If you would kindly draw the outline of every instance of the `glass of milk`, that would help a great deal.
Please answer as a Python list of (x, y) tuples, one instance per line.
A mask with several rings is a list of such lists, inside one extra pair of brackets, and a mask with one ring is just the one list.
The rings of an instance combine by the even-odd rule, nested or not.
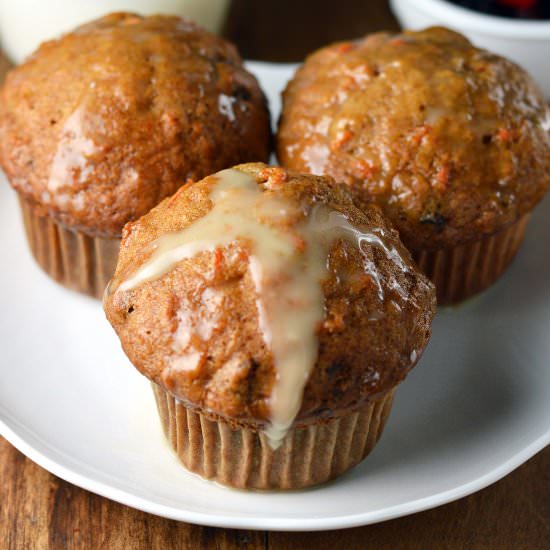
[(12, 61), (18, 63), (35, 50), (41, 42), (53, 38), (70, 31), (77, 26), (111, 12), (126, 11), (144, 15), (155, 14), (184, 15), (212, 32), (219, 32), (223, 24), (230, 0), (15, 0), (0, 0), (0, 46)]

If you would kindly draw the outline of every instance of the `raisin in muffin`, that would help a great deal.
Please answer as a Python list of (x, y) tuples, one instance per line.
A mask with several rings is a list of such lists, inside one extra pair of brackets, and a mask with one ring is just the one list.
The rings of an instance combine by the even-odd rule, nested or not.
[(355, 42), (335, 44), (311, 54), (286, 88), (277, 146), (279, 161), (289, 168), (330, 175), (350, 186), (358, 200), (378, 203), (397, 228), (416, 260), (436, 284), (439, 303), (456, 303), (484, 289), (496, 280), (512, 260), (522, 240), (528, 216), (550, 186), (550, 112), (541, 93), (526, 72), (508, 60), (475, 47), (463, 36), (440, 27), (423, 31), (398, 34), (377, 33)]
[(60, 38), (43, 44), (30, 58), (10, 72), (0, 93), (0, 163), (20, 199), (29, 241), (38, 262), (53, 277), (68, 286), (98, 296), (113, 273), (123, 224), (142, 216), (165, 197), (174, 193), (183, 184), (239, 162), (268, 159), (270, 147), (269, 116), (265, 99), (255, 78), (245, 70), (235, 46), (179, 17), (161, 16), (144, 17), (117, 12), (87, 24)]
[(241, 488), (288, 489), (309, 486), (332, 479), (360, 462), (376, 444), (389, 412), (395, 389), (420, 358), (429, 338), (436, 300), (433, 286), (419, 270), (376, 205), (357, 210), (345, 186), (336, 184), (332, 178), (300, 174), (256, 163), (225, 170), (183, 188), (139, 220), (125, 226), (116, 273), (103, 300), (106, 314), (133, 365), (152, 381), (164, 430), (180, 460), (190, 470), (220, 483)]

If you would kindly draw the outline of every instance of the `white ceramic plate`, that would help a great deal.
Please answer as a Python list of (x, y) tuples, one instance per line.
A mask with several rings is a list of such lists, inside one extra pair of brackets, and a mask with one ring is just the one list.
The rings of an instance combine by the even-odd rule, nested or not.
[[(289, 493), (249, 493), (226, 489), (191, 475), (181, 467), (164, 442), (148, 382), (135, 371), (124, 356), (98, 302), (65, 290), (52, 282), (35, 265), (25, 244), (15, 196), (4, 182), (0, 187), (0, 256), (3, 262), (0, 272), (0, 432), (27, 456), (53, 473), (81, 487), (142, 510), (175, 519), (216, 526), (284, 530), (316, 530), (348, 527), (376, 522), (433, 507), (479, 490), (507, 474), (550, 442), (550, 251), (547, 243), (550, 232), (550, 200), (539, 207), (528, 230), (526, 242), (513, 266), (496, 286), (481, 297), (458, 310), (439, 313), (434, 326), (433, 338), (422, 361), (397, 392), (394, 409), (380, 444), (364, 463), (333, 483), (309, 490)], [(279, 111), (278, 93), (292, 72), (289, 67), (251, 64), (271, 98), (275, 113)]]

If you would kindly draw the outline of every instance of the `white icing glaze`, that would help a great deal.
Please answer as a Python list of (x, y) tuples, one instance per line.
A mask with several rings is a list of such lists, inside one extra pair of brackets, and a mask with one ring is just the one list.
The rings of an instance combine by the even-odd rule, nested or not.
[[(95, 144), (91, 139), (87, 138), (83, 130), (82, 125), (83, 111), (77, 108), (65, 122), (61, 134), (61, 138), (51, 165), (47, 187), (54, 197), (58, 196), (58, 201), (62, 200), (59, 195), (54, 194), (58, 189), (71, 184), (74, 180), (81, 183), (85, 182), (91, 168), (89, 167), (88, 157), (97, 151)], [(78, 171), (78, 178), (73, 177), (75, 171)], [(60, 204), (61, 207), (65, 206)]]
[(301, 155), (306, 163), (310, 172), (317, 175), (322, 175), (328, 161), (329, 153), (329, 149), (324, 145), (316, 144), (305, 147)]
[(434, 105), (430, 105), (426, 108), (425, 115), (425, 123), (429, 125), (434, 125), (438, 123), (440, 119), (451, 114), (447, 108), (440, 106)]
[(200, 294), (201, 308), (196, 312), (188, 301), (182, 301), (177, 314), (178, 323), (172, 344), (173, 353), (168, 359), (164, 374), (173, 371), (194, 371), (203, 364), (207, 353), (208, 341), (218, 326), (223, 299), (223, 295), (214, 288), (206, 287)]
[[(253, 177), (231, 168), (211, 177), (218, 179), (209, 194), (214, 206), (207, 214), (179, 232), (162, 236), (155, 241), (153, 254), (132, 276), (121, 283), (118, 291), (128, 291), (147, 281), (159, 278), (181, 261), (193, 257), (200, 252), (211, 251), (237, 241), (245, 242), (250, 251), (249, 262), (250, 275), (255, 286), (260, 332), (272, 354), (276, 376), (269, 402), (270, 422), (265, 431), (271, 446), (275, 449), (280, 445), (301, 407), (303, 391), (318, 355), (318, 329), (325, 316), (325, 302), (322, 283), (328, 276), (327, 259), (332, 244), (338, 239), (345, 239), (355, 244), (364, 254), (363, 268), (376, 284), (379, 300), (384, 301), (383, 285), (373, 260), (365, 252), (365, 245), (378, 247), (403, 270), (410, 269), (396, 249), (386, 244), (383, 231), (363, 231), (357, 228), (341, 213), (320, 204), (314, 206), (305, 220), (297, 224), (287, 224), (289, 217), (298, 214), (297, 206), (263, 190)], [(184, 350), (187, 342), (185, 332), (190, 320), (180, 317), (174, 351)], [(189, 356), (177, 361), (176, 369), (192, 370), (198, 361), (196, 350), (190, 349)], [(388, 286), (404, 294), (397, 281), (390, 278)]]
[(235, 97), (221, 93), (218, 98), (218, 109), (221, 114), (228, 118), (230, 122), (234, 122), (236, 120), (236, 116), (234, 110), (234, 105), (237, 100)]

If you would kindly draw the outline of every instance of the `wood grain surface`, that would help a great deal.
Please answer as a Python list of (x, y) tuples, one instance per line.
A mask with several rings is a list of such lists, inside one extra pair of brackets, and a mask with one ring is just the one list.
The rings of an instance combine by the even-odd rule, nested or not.
[[(39, 549), (160, 549), (279, 549), (283, 550), (332, 549), (459, 549), (542, 550), (550, 547), (550, 447), (544, 450), (510, 475), (483, 491), (436, 509), (379, 524), (349, 530), (309, 533), (260, 532), (210, 528), (162, 519), (121, 505), (66, 483), (36, 465), (0, 437), (0, 550)], [(225, 34), (238, 45), (244, 57), (278, 61), (298, 61), (308, 52), (328, 42), (353, 37), (375, 30), (397, 28), (384, 0), (295, 1), (234, 0)], [(6, 60), (0, 57), (0, 74), (6, 69)]]
[(61, 480), (36, 465), (0, 438), (0, 549), (79, 549), (92, 550), (100, 548), (137, 550), (156, 549), (242, 549), (313, 550), (332, 549), (419, 550), (432, 549), (544, 550), (550, 540), (550, 448), (546, 449), (510, 475), (483, 491), (436, 509), (379, 524), (346, 530), (308, 533), (261, 532), (211, 528), (163, 519), (129, 508), (83, 490)]

